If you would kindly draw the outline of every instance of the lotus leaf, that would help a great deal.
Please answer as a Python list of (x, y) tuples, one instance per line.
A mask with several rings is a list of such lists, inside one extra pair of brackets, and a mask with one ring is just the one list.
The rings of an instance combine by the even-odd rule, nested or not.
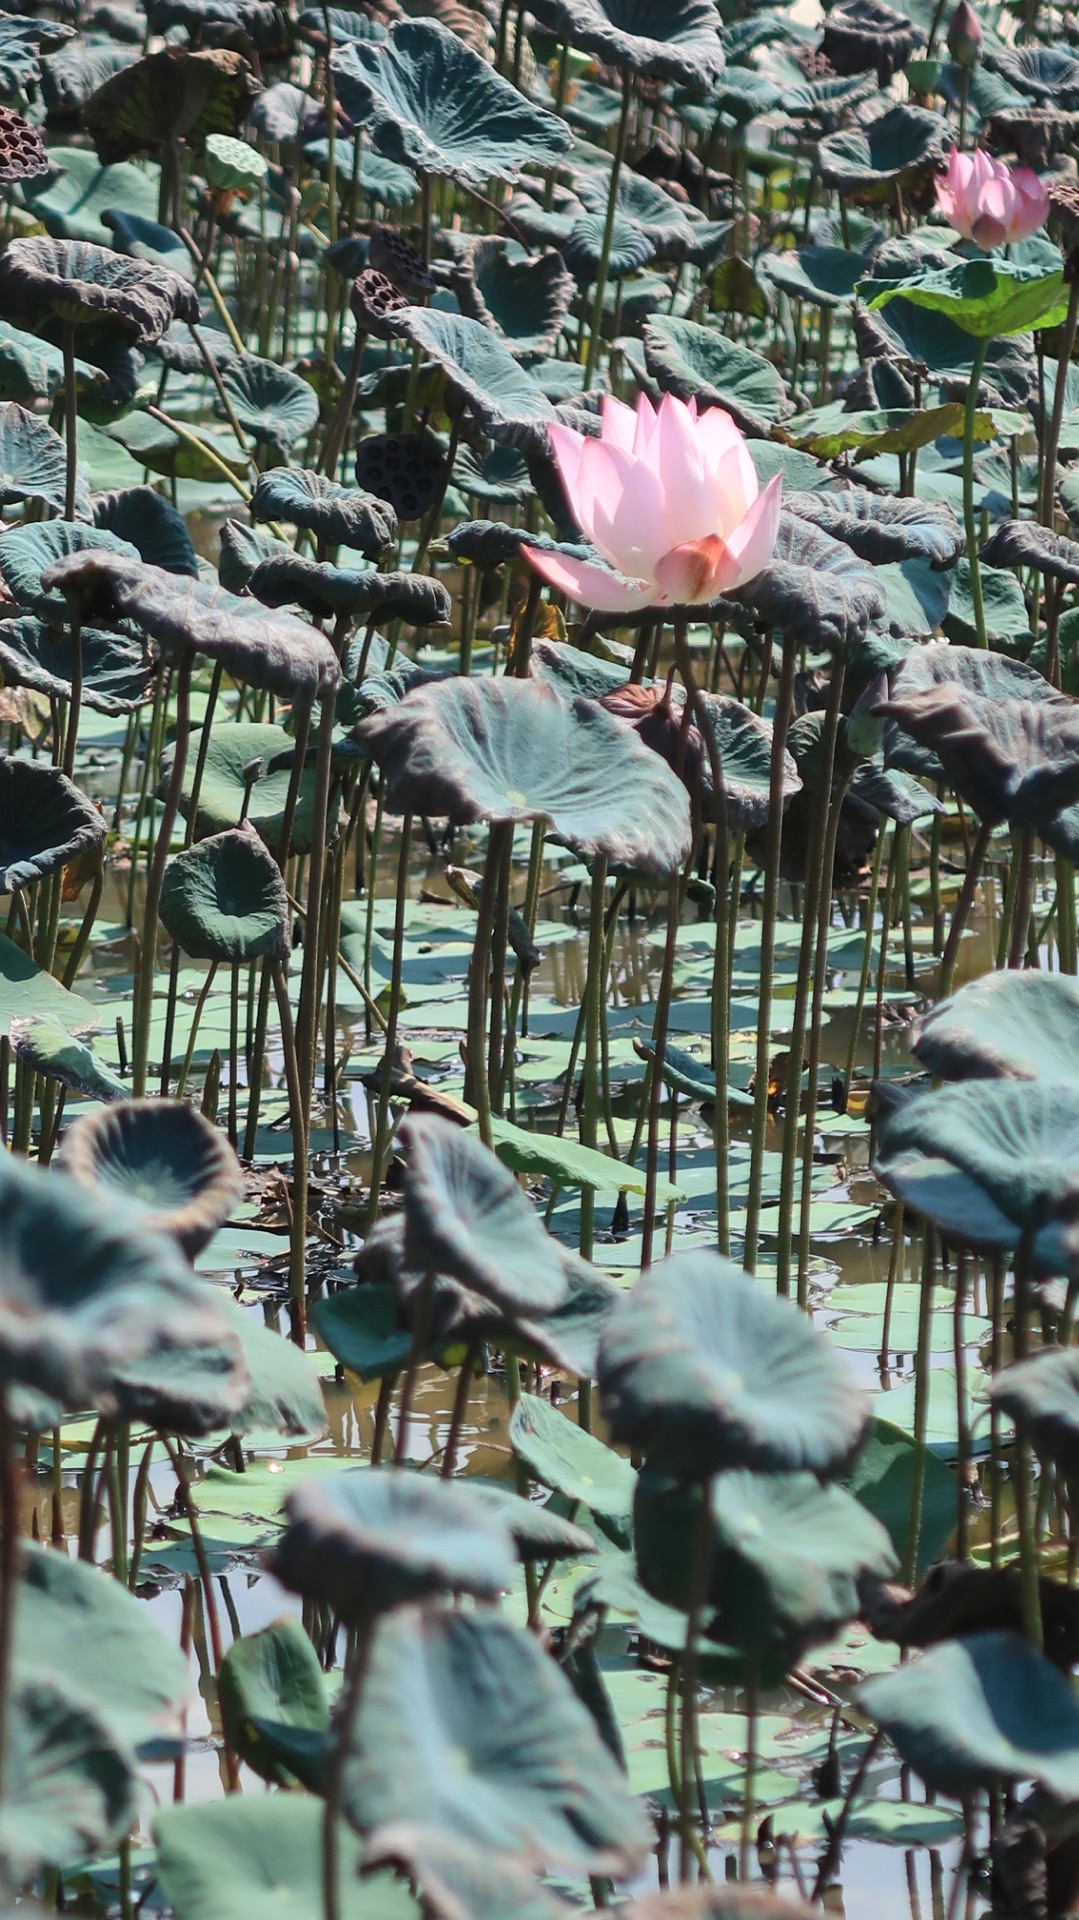
[(1068, 812), (1079, 802), (1079, 713), (1069, 700), (1034, 697), (987, 697), (974, 693), (959, 679), (905, 691), (902, 666), (892, 680), (893, 696), (876, 704), (875, 711), (891, 718), (922, 747), (937, 755), (951, 784), (988, 825), (1006, 821), (1035, 828), (1053, 843), (1059, 838), (1070, 844)]
[[(0, 405), (0, 507), (27, 500), (40, 500), (58, 512), (64, 512), (67, 459), (64, 442), (48, 424), (12, 401), (2, 401)], [(83, 517), (90, 517), (89, 493), (84, 475), (78, 470), (76, 482), (76, 511)]]
[(136, 1781), (130, 1752), (115, 1741), (100, 1714), (71, 1688), (44, 1674), (30, 1673), (13, 1688), (8, 1708), (7, 1753), (10, 1781), (0, 1812), (0, 1852), (10, 1874), (26, 1881), (44, 1866), (58, 1866), (117, 1840), (130, 1828), (137, 1809)]
[(158, 339), (176, 317), (195, 322), (199, 317), (199, 299), (191, 285), (163, 269), (132, 260), (85, 241), (36, 237), (11, 241), (0, 258), (0, 304), (8, 317), (32, 325), (53, 314), (68, 325), (109, 324), (138, 346), (146, 346)]
[(262, 561), (276, 554), (287, 554), (292, 551), (286, 543), (230, 518), (225, 520), (221, 530), (218, 572), (221, 583), (228, 591), (237, 594), (243, 593), (254, 570)]
[(785, 508), (849, 546), (859, 556), (876, 566), (916, 558), (927, 559), (935, 571), (952, 568), (962, 551), (963, 535), (954, 514), (948, 506), (930, 505), (915, 500), (897, 499), (858, 488), (840, 492), (826, 490), (785, 495)]
[(134, 546), (97, 527), (57, 520), (13, 527), (0, 535), (0, 578), (8, 596), (19, 610), (35, 614), (42, 620), (55, 622), (64, 618), (66, 608), (63, 596), (42, 590), (42, 576), (57, 560), (92, 549), (107, 551), (138, 561), (139, 555)]
[(510, 1419), (509, 1437), (514, 1451), (532, 1476), (570, 1501), (583, 1504), (620, 1545), (629, 1546), (636, 1475), (628, 1460), (574, 1423), (546, 1399), (522, 1393)]
[[(647, 1186), (645, 1172), (598, 1150), (583, 1146), (569, 1138), (545, 1134), (518, 1126), (496, 1115), (491, 1120), (494, 1147), (500, 1158), (517, 1173), (547, 1179), (557, 1189), (591, 1188), (598, 1192), (627, 1192), (643, 1194)], [(655, 1195), (660, 1204), (686, 1197), (685, 1189), (678, 1182), (660, 1176)]]
[(237, 52), (215, 49), (200, 51), (170, 46), (148, 55), (109, 77), (87, 102), (82, 117), (102, 161), (108, 164), (181, 140), (197, 143), (213, 132), (235, 135), (260, 88), (247, 61)]
[(222, 371), (221, 380), (241, 428), (251, 435), (257, 445), (270, 447), (286, 454), (300, 440), (311, 434), (318, 421), (318, 401), (314, 389), (307, 380), (269, 360), (249, 353), (231, 359)]
[(355, 619), (371, 614), (372, 607), (383, 609), (385, 590), (381, 584), (386, 577), (371, 569), (347, 569), (283, 549), (256, 564), (247, 581), (247, 589), (254, 598), (271, 607), (298, 605), (312, 618), (341, 617)]
[(1079, 1472), (1079, 1354), (1074, 1349), (1054, 1348), (1007, 1367), (992, 1380), (989, 1397), (1016, 1426), (1017, 1430), (1031, 1441), (1040, 1458), (1057, 1466), (1071, 1483)]
[(1072, 1801), (1079, 1786), (1079, 1709), (1070, 1682), (1015, 1632), (993, 1631), (947, 1641), (888, 1673), (864, 1682), (857, 1697), (860, 1705), (887, 1733), (902, 1757), (934, 1789), (961, 1798), (981, 1789), (1032, 1780), (1061, 1800)]
[(243, 826), (210, 836), (181, 852), (165, 869), (159, 912), (167, 930), (191, 958), (233, 963), (248, 962), (266, 955), (278, 963), (286, 963), (291, 949), (287, 892), (277, 862), (248, 821)]
[(674, 6), (663, 6), (656, 0), (543, 0), (535, 15), (544, 27), (607, 64), (700, 88), (715, 82), (723, 71), (725, 62), (718, 20), (714, 11), (700, 0), (678, 0)]
[(513, 1540), (519, 1559), (523, 1562), (549, 1562), (559, 1559), (578, 1560), (597, 1551), (595, 1539), (585, 1529), (564, 1519), (550, 1507), (525, 1499), (504, 1483), (470, 1477), (469, 1484), (483, 1499), (493, 1516), (507, 1528)]
[[(211, 728), (199, 798), (196, 831), (199, 836), (215, 834), (238, 826), (247, 799), (249, 821), (265, 845), (276, 852), (284, 820), (295, 742), (280, 726), (240, 721), (235, 724), (222, 723)], [(292, 853), (307, 853), (310, 849), (316, 772), (312, 766), (302, 773), (290, 842)], [(181, 790), (180, 809), (188, 817), (197, 755), (197, 740), (190, 743)], [(173, 748), (170, 744), (163, 753), (161, 763), (162, 778), (167, 778), (171, 768)], [(260, 759), (263, 768), (255, 779), (248, 778), (247, 770)]]
[(649, 1895), (625, 1908), (625, 1920), (813, 1920), (819, 1909), (755, 1888), (743, 1889), (737, 1886), (711, 1886), (681, 1887), (669, 1893)]
[(629, 729), (594, 705), (578, 699), (570, 703), (533, 681), (452, 680), (415, 691), (393, 709), (363, 721), (354, 731), (358, 744), (378, 761), (387, 779), (390, 803), (396, 810), (447, 816), (456, 823), (545, 819), (558, 836), (586, 851), (603, 851), (612, 861), (653, 873), (673, 872), (688, 851), (688, 805), (683, 787), (667, 766), (634, 739)]
[(853, 302), (857, 285), (867, 270), (867, 256), (852, 250), (833, 246), (807, 245), (790, 252), (765, 253), (758, 262), (758, 269), (779, 289), (794, 299), (804, 300), (823, 309), (839, 309)]
[(325, 1438), (328, 1426), (320, 1378), (310, 1358), (290, 1340), (269, 1328), (256, 1314), (233, 1307), (226, 1315), (239, 1341), (250, 1381), (246, 1403), (228, 1422), (231, 1433), (241, 1437), (255, 1436), (255, 1445), (267, 1434), (283, 1436), (293, 1443), (309, 1444)]
[(0, 894), (22, 889), (58, 870), (105, 839), (106, 822), (91, 801), (57, 768), (5, 754), (0, 756)]
[[(63, 351), (33, 335), (0, 322), (0, 392), (11, 399), (22, 402), (53, 398), (64, 384)], [(75, 363), (75, 373), (78, 390), (101, 389), (107, 385), (107, 377), (103, 369), (78, 358)]]
[(192, 1259), (209, 1243), (242, 1197), (242, 1183), (236, 1158), (224, 1137), (194, 1108), (180, 1100), (123, 1099), (121, 1104), (80, 1117), (65, 1133), (57, 1164), (82, 1185), (103, 1196), (117, 1196), (148, 1229), (172, 1236)]
[(524, 445), (546, 444), (546, 425), (554, 415), (552, 407), (535, 378), (524, 369), (495, 335), (477, 320), (439, 310), (410, 307), (401, 312), (399, 330), (438, 364), (472, 410), (482, 429), (493, 438), (521, 439)]
[(17, 1058), (66, 1087), (95, 1100), (110, 1102), (124, 1099), (129, 1091), (124, 1081), (95, 1056), (87, 1043), (72, 1036), (56, 1016), (49, 1014), (32, 1014), (11, 1020), (9, 1034), (13, 1052)]
[(489, 1851), (513, 1853), (579, 1871), (625, 1873), (643, 1860), (651, 1829), (617, 1764), (600, 1739), (592, 1717), (536, 1638), (491, 1611), (454, 1612), (430, 1608), (386, 1618), (379, 1623), (346, 1772), (345, 1801), (351, 1823), (374, 1838), (404, 1822), (434, 1847), (443, 1833)]
[[(138, 58), (137, 49), (84, 33), (41, 61), (40, 74), (41, 95), (50, 124), (55, 125), (63, 121), (77, 121), (90, 96), (111, 76)], [(70, 237), (103, 238), (99, 232)]]
[(837, 1351), (788, 1302), (762, 1292), (748, 1276), (721, 1257), (701, 1252), (673, 1256), (646, 1271), (609, 1319), (600, 1344), (598, 1370), (602, 1407), (614, 1440), (641, 1449), (655, 1466), (697, 1480), (726, 1468), (747, 1467), (760, 1472), (807, 1470), (822, 1476), (838, 1474), (855, 1453), (869, 1415), (865, 1399)]
[[(321, 1920), (323, 1910), (321, 1877), (322, 1807), (316, 1798), (304, 1795), (276, 1794), (258, 1798), (233, 1796), (223, 1800), (173, 1806), (159, 1810), (155, 1819), (157, 1872), (177, 1920)], [(341, 1910), (345, 1920), (419, 1920), (420, 1909), (405, 1885), (385, 1873), (359, 1879), (360, 1846), (343, 1825), (337, 1843), (341, 1869)]]
[(144, 561), (173, 573), (198, 577), (198, 562), (185, 521), (175, 507), (153, 488), (145, 486), (117, 490), (96, 495), (93, 501), (93, 519), (95, 527), (134, 547)]
[[(366, 1281), (360, 1285), (338, 1291), (313, 1303), (311, 1318), (326, 1345), (344, 1367), (367, 1383), (401, 1371), (406, 1366), (413, 1340), (399, 1313), (393, 1287)], [(429, 1352), (429, 1358), (450, 1364), (450, 1353), (441, 1349)], [(464, 1358), (455, 1343), (453, 1357)]]
[(403, 1868), (422, 1897), (426, 1920), (459, 1920), (466, 1913), (470, 1920), (572, 1920), (574, 1909), (511, 1855), (478, 1850), (466, 1840), (454, 1843), (445, 1832), (435, 1835), (405, 1822), (389, 1829), (380, 1837), (375, 1857)]
[(1079, 61), (1065, 46), (1035, 45), (1015, 48), (996, 43), (985, 48), (985, 64), (990, 73), (998, 74), (1029, 99), (1061, 106), (1070, 111), (1079, 106)]
[(297, 1730), (324, 1739), (329, 1733), (330, 1715), (326, 1682), (310, 1638), (293, 1615), (285, 1615), (261, 1629), (232, 1641), (218, 1673), (218, 1691), (224, 1723), (234, 1749), (262, 1778), (279, 1785), (289, 1784), (293, 1776), (276, 1756), (272, 1742), (275, 1734)]
[(84, 1034), (98, 1026), (98, 1011), (90, 1002), (68, 991), (51, 973), (36, 964), (31, 955), (4, 934), (0, 934), (0, 1033), (8, 1028), (12, 1019), (51, 1015), (59, 1019), (69, 1031)]
[(574, 295), (573, 281), (560, 254), (549, 251), (530, 259), (521, 248), (497, 236), (480, 236), (469, 243), (455, 273), (454, 286), (462, 313), (499, 333), (515, 357), (525, 361), (538, 360), (553, 352)]
[[(77, 639), (81, 658), (83, 705), (105, 714), (128, 712), (153, 696), (153, 663), (138, 642), (102, 629), (84, 628)], [(0, 672), (7, 687), (24, 686), (49, 696), (71, 700), (75, 644), (72, 635), (32, 618), (0, 621)]]
[(911, 1046), (917, 1058), (933, 1075), (948, 1080), (999, 1078), (1074, 1083), (1079, 1076), (1079, 984), (1070, 975), (1001, 971), (971, 982), (918, 1018)]
[(425, 1480), (409, 1469), (387, 1468), (376, 1472), (366, 1468), (308, 1480), (285, 1498), (288, 1525), (271, 1555), (271, 1569), (287, 1588), (326, 1603), (352, 1624), (369, 1623), (373, 1616), (441, 1594), (464, 1593), (491, 1600), (513, 1582), (514, 1555), (509, 1529), (465, 1482)]
[(750, 608), (758, 620), (813, 650), (827, 649), (846, 654), (863, 638), (868, 624), (879, 619), (885, 611), (884, 596), (871, 568), (854, 556), (849, 548), (800, 517), (784, 511), (772, 560), (755, 580), (739, 588), (733, 598)]
[(900, 1558), (905, 1557), (912, 1520), (912, 1502), (916, 1476), (921, 1478), (921, 1507), (918, 1524), (918, 1544), (915, 1571), (923, 1574), (932, 1564), (954, 1532), (956, 1521), (956, 1488), (954, 1471), (908, 1432), (889, 1421), (875, 1416), (871, 1420), (853, 1468), (841, 1483), (884, 1525)]
[[(606, 244), (606, 217), (602, 211), (581, 213), (574, 221), (561, 244), (562, 256), (573, 278), (582, 286), (596, 280)], [(622, 213), (616, 213), (607, 258), (608, 280), (617, 282), (635, 274), (656, 256), (656, 243), (638, 222)]]
[(893, 198), (897, 185), (909, 191), (913, 183), (934, 173), (946, 156), (949, 137), (948, 123), (927, 109), (904, 104), (891, 106), (877, 116), (853, 128), (827, 136), (818, 145), (818, 164), (823, 182), (842, 193), (871, 203)]
[(1009, 520), (1000, 524), (981, 550), (981, 560), (990, 566), (1002, 568), (1035, 567), (1044, 577), (1058, 579), (1072, 585), (1079, 584), (1079, 543), (1032, 522)]
[(447, 175), (481, 187), (492, 178), (515, 180), (525, 166), (554, 166), (570, 144), (568, 129), (555, 117), (533, 106), (460, 39), (435, 20), (402, 20), (394, 28), (387, 45), (381, 48), (354, 41), (335, 51), (332, 61), (338, 98), (353, 121), (370, 126), (374, 147), (385, 157), (421, 173)]
[(904, 68), (920, 36), (918, 29), (908, 17), (877, 0), (843, 0), (843, 4), (834, 7), (827, 16), (820, 51), (838, 75), (848, 77), (871, 69), (876, 72), (879, 86), (885, 87), (896, 72)]
[(60, 46), (72, 38), (73, 28), (60, 22), (14, 14), (0, 19), (0, 74), (5, 95), (18, 95), (36, 86), (40, 76), (42, 51)]
[(744, 433), (767, 436), (771, 427), (791, 410), (782, 379), (770, 361), (707, 325), (662, 314), (648, 321), (643, 332), (647, 367), (660, 386), (686, 401), (695, 399), (700, 410), (716, 405), (728, 412)]
[(280, 520), (314, 532), (318, 540), (329, 548), (343, 543), (375, 558), (396, 539), (396, 517), (386, 502), (358, 489), (345, 487), (307, 469), (279, 468), (260, 477), (251, 500), (251, 516), (254, 521)]
[(149, 172), (127, 163), (111, 167), (102, 166), (93, 152), (81, 147), (50, 148), (50, 159), (60, 170), (58, 176), (40, 184), (32, 183), (24, 190), (36, 217), (55, 239), (92, 243), (105, 248), (111, 246), (113, 236), (104, 219), (105, 213), (118, 206), (130, 213), (138, 212), (150, 219), (157, 217), (159, 195), (158, 184)]
[(558, 1250), (524, 1192), (494, 1153), (450, 1122), (431, 1114), (410, 1117), (405, 1138), (408, 1162), (405, 1190), (405, 1250), (409, 1265), (418, 1273), (438, 1273), (494, 1301), (502, 1310), (548, 1312), (562, 1304), (567, 1286)]
[(866, 281), (860, 285), (872, 311), (885, 306), (898, 295), (911, 304), (948, 318), (973, 337), (987, 339), (1058, 325), (1067, 311), (1067, 292), (1062, 273), (1037, 267), (1022, 267), (1008, 261), (983, 257), (908, 277), (878, 291), (875, 281)]
[(184, 280), (194, 280), (195, 263), (183, 241), (171, 228), (137, 214), (130, 214), (119, 208), (109, 208), (102, 215), (103, 223), (108, 230), (117, 251), (143, 263), (159, 266)]

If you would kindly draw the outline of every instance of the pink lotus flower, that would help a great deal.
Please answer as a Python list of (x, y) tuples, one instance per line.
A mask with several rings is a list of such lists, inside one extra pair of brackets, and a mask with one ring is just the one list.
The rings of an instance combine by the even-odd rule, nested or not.
[(777, 475), (762, 492), (743, 436), (725, 411), (711, 407), (698, 416), (696, 405), (665, 395), (657, 411), (643, 394), (634, 409), (609, 396), (603, 400), (601, 437), (595, 440), (556, 424), (550, 430), (552, 450), (570, 508), (582, 533), (614, 569), (529, 547), (520, 550), (546, 581), (583, 606), (606, 612), (703, 603), (756, 577), (771, 558), (778, 530), (782, 479)]
[(946, 177), (936, 183), (937, 203), (946, 220), (963, 237), (988, 252), (1005, 243), (1025, 239), (1044, 224), (1049, 210), (1049, 195), (1036, 174), (1029, 168), (1010, 168), (1003, 162), (994, 160), (980, 148), (966, 155), (953, 148), (949, 157)]

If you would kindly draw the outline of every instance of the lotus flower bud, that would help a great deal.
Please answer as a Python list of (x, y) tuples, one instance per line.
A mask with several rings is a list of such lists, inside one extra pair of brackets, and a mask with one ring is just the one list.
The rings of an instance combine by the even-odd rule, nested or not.
[(949, 24), (947, 35), (947, 45), (952, 58), (960, 67), (970, 69), (976, 64), (981, 55), (983, 44), (983, 31), (980, 23), (968, 0), (959, 0)]

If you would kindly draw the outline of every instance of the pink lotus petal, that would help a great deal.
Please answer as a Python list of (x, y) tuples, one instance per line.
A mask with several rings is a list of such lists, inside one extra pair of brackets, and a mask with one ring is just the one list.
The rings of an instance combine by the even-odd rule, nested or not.
[(612, 395), (604, 395), (601, 405), (602, 437), (603, 444), (619, 446), (630, 453), (633, 449), (637, 420), (634, 410)]
[(661, 402), (653, 453), (663, 492), (665, 506), (666, 546), (670, 548), (700, 540), (716, 532), (714, 496), (706, 465), (698, 428), (684, 404), (668, 393)]
[(578, 527), (604, 554), (613, 564), (617, 564), (614, 554), (608, 551), (598, 523), (599, 516), (607, 525), (616, 511), (621, 496), (623, 480), (617, 459), (626, 457), (619, 450), (592, 438), (586, 442), (582, 455), (578, 484), (571, 504)]
[(665, 549), (665, 501), (659, 477), (651, 465), (611, 446), (607, 456), (619, 470), (621, 481), (620, 497), (609, 515), (597, 501), (594, 519), (596, 542), (620, 571), (632, 577), (652, 578), (655, 563)]
[(520, 554), (548, 583), (577, 603), (593, 610), (614, 613), (636, 611), (656, 602), (657, 595), (652, 583), (623, 581), (598, 565), (528, 547), (522, 545)]
[(698, 438), (703, 451), (706, 465), (712, 468), (731, 446), (742, 443), (743, 436), (728, 412), (719, 407), (710, 407), (698, 416), (697, 424)]
[(724, 591), (745, 584), (755, 578), (771, 560), (777, 539), (782, 501), (782, 475), (776, 475), (759, 496), (737, 529), (728, 537), (727, 548), (736, 564), (736, 577), (722, 587)]
[(663, 590), (665, 604), (673, 606), (703, 604), (715, 598), (728, 584), (727, 576), (733, 572), (736, 566), (724, 541), (717, 536), (711, 535), (697, 541), (681, 543), (673, 548), (657, 563), (656, 578)]
[(548, 429), (552, 457), (562, 483), (567, 502), (572, 512), (574, 495), (579, 479), (581, 460), (585, 444), (585, 438), (573, 429), (553, 422)]
[(992, 251), (1002, 245), (1009, 237), (1008, 223), (991, 213), (985, 213), (979, 215), (972, 223), (968, 237), (978, 246), (985, 251)]
[(758, 496), (760, 489), (756, 469), (744, 440), (739, 436), (738, 442), (732, 445), (712, 472), (714, 516), (712, 530), (726, 537), (739, 525)]
[(636, 412), (636, 424), (632, 450), (637, 457), (644, 457), (649, 446), (657, 423), (656, 411), (647, 396), (643, 393), (638, 396)]

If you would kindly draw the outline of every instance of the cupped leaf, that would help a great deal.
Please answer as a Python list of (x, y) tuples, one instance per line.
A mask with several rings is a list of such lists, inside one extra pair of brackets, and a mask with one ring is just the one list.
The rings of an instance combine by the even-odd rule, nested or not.
[(194, 547), (184, 519), (175, 507), (153, 488), (141, 485), (95, 495), (92, 505), (94, 526), (134, 548), (144, 561), (173, 573), (197, 577), (199, 569)]
[(877, 0), (844, 0), (827, 15), (820, 51), (838, 75), (846, 77), (872, 70), (876, 72), (879, 86), (885, 87), (896, 72), (903, 69), (921, 36), (918, 28), (910, 18)]
[(378, 1627), (346, 1772), (345, 1803), (349, 1820), (377, 1846), (379, 1834), (405, 1822), (435, 1849), (441, 1837), (580, 1871), (624, 1873), (639, 1864), (649, 1843), (650, 1828), (621, 1771), (601, 1740), (591, 1715), (536, 1638), (492, 1612), (428, 1609), (388, 1617)]
[(602, 210), (581, 213), (574, 221), (562, 243), (562, 256), (574, 279), (583, 286), (595, 281), (607, 246), (608, 279), (617, 282), (635, 274), (655, 257), (656, 245), (654, 240), (637, 221), (621, 213), (616, 213), (608, 248), (606, 218)]
[(629, 1462), (542, 1397), (522, 1393), (510, 1419), (509, 1436), (514, 1451), (533, 1477), (569, 1500), (583, 1504), (620, 1545), (629, 1546), (636, 1475)]
[(643, 332), (647, 368), (663, 389), (686, 401), (695, 400), (700, 411), (715, 406), (727, 411), (745, 434), (768, 436), (771, 426), (791, 411), (783, 380), (770, 361), (710, 326), (664, 314), (649, 319)]
[(110, 1107), (83, 1115), (65, 1132), (58, 1163), (71, 1177), (103, 1198), (119, 1198), (148, 1229), (171, 1235), (192, 1258), (208, 1244), (242, 1198), (242, 1182), (236, 1156), (226, 1139), (192, 1105), (177, 1099), (126, 1099)]
[(675, 5), (663, 5), (660, 0), (542, 0), (535, 16), (544, 27), (611, 66), (699, 87), (715, 83), (725, 66), (718, 16), (704, 0), (676, 0)]
[(408, 1120), (404, 1138), (408, 1161), (405, 1189), (405, 1246), (408, 1262), (418, 1273), (439, 1273), (496, 1302), (504, 1310), (550, 1311), (561, 1304), (567, 1291), (559, 1250), (523, 1190), (493, 1152), (449, 1121), (434, 1115), (414, 1115)]
[(51, 315), (76, 326), (89, 324), (110, 325), (135, 345), (146, 346), (156, 341), (176, 317), (195, 322), (199, 317), (199, 299), (192, 285), (171, 273), (83, 241), (36, 237), (11, 241), (0, 258), (0, 305), (7, 317), (33, 325)]
[(42, 575), (58, 560), (92, 549), (111, 552), (136, 561), (139, 556), (134, 546), (97, 527), (56, 520), (13, 527), (0, 536), (0, 578), (8, 596), (20, 610), (54, 622), (64, 618), (66, 608), (63, 596), (43, 590)]
[(249, 820), (241, 827), (210, 836), (181, 852), (165, 869), (159, 912), (166, 929), (190, 957), (230, 963), (247, 962), (266, 956), (278, 963), (286, 962), (291, 948), (288, 899), (280, 868)]
[(911, 1045), (916, 1058), (935, 1076), (949, 1080), (1000, 1078), (1074, 1083), (1079, 1077), (1079, 982), (1067, 974), (1000, 971), (971, 982), (918, 1018)]
[(861, 287), (871, 310), (884, 307), (897, 295), (910, 304), (944, 316), (970, 335), (987, 340), (1060, 324), (1066, 314), (1068, 295), (1062, 272), (1020, 266), (994, 256), (962, 261), (948, 268), (915, 275), (878, 289), (877, 281), (865, 281)]
[(218, 1694), (225, 1728), (234, 1750), (259, 1775), (273, 1784), (287, 1785), (295, 1777), (277, 1756), (275, 1736), (282, 1730), (328, 1737), (330, 1716), (326, 1680), (309, 1636), (294, 1615), (285, 1615), (262, 1628), (233, 1640), (218, 1671)]
[(215, 48), (197, 50), (170, 45), (131, 64), (106, 80), (83, 108), (83, 121), (103, 162), (112, 163), (183, 140), (198, 142), (214, 132), (235, 135), (260, 88), (247, 60), (238, 52)]
[(848, 306), (854, 301), (857, 284), (867, 271), (867, 256), (851, 249), (820, 244), (803, 246), (788, 252), (765, 253), (758, 261), (758, 268), (773, 285), (794, 299), (804, 300), (817, 307), (832, 309)]
[(730, 596), (749, 608), (764, 624), (815, 650), (827, 648), (844, 654), (862, 639), (870, 622), (880, 619), (887, 609), (884, 594), (871, 568), (855, 556), (848, 547), (794, 514), (783, 512), (772, 560), (755, 579)]
[(318, 420), (318, 400), (314, 389), (307, 380), (270, 360), (245, 353), (229, 361), (221, 373), (221, 381), (241, 428), (251, 435), (257, 445), (279, 450), (285, 454), (300, 440), (310, 435)]
[(806, 1469), (820, 1476), (838, 1474), (854, 1454), (869, 1415), (866, 1400), (840, 1356), (789, 1303), (764, 1292), (727, 1260), (703, 1252), (672, 1256), (647, 1271), (608, 1321), (600, 1346), (598, 1373), (603, 1410), (614, 1441), (640, 1448), (655, 1465), (692, 1479), (737, 1466), (765, 1472)]
[(392, 709), (361, 722), (353, 734), (358, 744), (375, 758), (386, 776), (389, 802), (396, 810), (447, 816), (456, 823), (545, 819), (557, 835), (586, 851), (606, 853), (615, 862), (654, 873), (673, 872), (688, 851), (688, 803), (684, 788), (670, 769), (636, 740), (629, 729), (588, 701), (565, 702), (551, 690), (529, 680), (454, 680), (418, 689)]
[(270, 1558), (271, 1571), (287, 1588), (327, 1604), (351, 1624), (369, 1624), (375, 1615), (439, 1595), (465, 1593), (490, 1600), (513, 1583), (515, 1556), (509, 1531), (465, 1481), (431, 1481), (407, 1469), (387, 1468), (376, 1471), (365, 1468), (307, 1480), (285, 1498), (287, 1525)]
[[(155, 1817), (156, 1870), (176, 1920), (321, 1920), (324, 1909), (321, 1872), (323, 1811), (315, 1796), (275, 1793), (258, 1798), (240, 1797), (162, 1808)], [(340, 1902), (344, 1920), (419, 1920), (420, 1908), (406, 1886), (387, 1873), (359, 1879), (360, 1846), (343, 1822), (337, 1842), (340, 1871)]]
[(13, 1688), (8, 1708), (7, 1743), (8, 1785), (0, 1811), (0, 1852), (10, 1874), (24, 1881), (44, 1866), (59, 1866), (119, 1839), (133, 1823), (137, 1809), (136, 1780), (129, 1750), (115, 1741), (98, 1712), (68, 1686), (45, 1674), (31, 1674)]
[(481, 236), (469, 243), (454, 275), (454, 286), (462, 313), (499, 333), (515, 357), (523, 360), (540, 359), (553, 352), (574, 294), (573, 280), (560, 254), (551, 250), (531, 259), (522, 248), (498, 236)]
[(282, 521), (313, 532), (324, 546), (349, 545), (375, 560), (393, 543), (397, 531), (395, 515), (386, 501), (360, 489), (345, 487), (312, 470), (281, 467), (259, 477), (252, 497), (250, 510), (253, 521)]
[[(0, 405), (0, 507), (27, 500), (40, 500), (58, 512), (64, 512), (67, 462), (66, 448), (60, 436), (43, 420), (11, 401), (2, 401)], [(90, 509), (88, 488), (83, 473), (79, 469), (76, 487), (76, 511), (83, 517), (88, 517)]]
[(18, 891), (53, 873), (99, 845), (105, 837), (106, 822), (95, 806), (58, 768), (6, 754), (0, 756), (0, 893)]
[(819, 142), (818, 161), (821, 177), (828, 186), (870, 203), (892, 199), (897, 185), (909, 188), (917, 179), (928, 180), (944, 159), (951, 136), (946, 121), (927, 109), (904, 104), (890, 107), (876, 117), (849, 129), (828, 136)]
[(564, 1519), (550, 1507), (523, 1498), (506, 1483), (469, 1476), (469, 1486), (479, 1494), (493, 1516), (507, 1528), (513, 1540), (519, 1559), (523, 1562), (548, 1562), (560, 1559), (578, 1560), (597, 1551), (595, 1539), (585, 1529)]
[(555, 413), (540, 384), (524, 369), (492, 331), (478, 321), (437, 309), (408, 307), (399, 316), (398, 329), (437, 363), (469, 406), (482, 429), (494, 438), (520, 438), (526, 444), (546, 443), (546, 426)]

